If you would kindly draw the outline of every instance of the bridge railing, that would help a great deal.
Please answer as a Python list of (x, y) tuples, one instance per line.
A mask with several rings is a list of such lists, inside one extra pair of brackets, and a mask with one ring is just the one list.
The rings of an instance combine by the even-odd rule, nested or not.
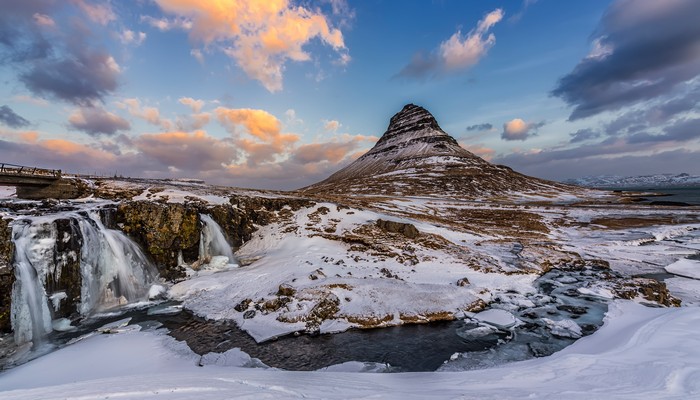
[(50, 177), (61, 178), (61, 174), (62, 174), (60, 169), (47, 169), (35, 167), (24, 166), (4, 163), (0, 163), (0, 174), (16, 175), (21, 176), (33, 176)]

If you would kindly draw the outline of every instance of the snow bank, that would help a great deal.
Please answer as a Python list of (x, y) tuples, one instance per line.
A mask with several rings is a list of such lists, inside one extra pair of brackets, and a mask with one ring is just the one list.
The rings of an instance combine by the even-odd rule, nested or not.
[(358, 365), (339, 366), (322, 372), (293, 372), (234, 367), (220, 365), (238, 365), (247, 358), (240, 353), (224, 356), (225, 361), (199, 367), (199, 358), (183, 349), (173, 340), (154, 333), (133, 331), (121, 334), (95, 336), (9, 371), (0, 376), (0, 396), (4, 399), (109, 398), (169, 399), (286, 398), (329, 399), (389, 397), (407, 399), (451, 398), (536, 398), (540, 399), (643, 398), (698, 398), (700, 394), (700, 338), (695, 331), (700, 324), (700, 308), (694, 307), (665, 309), (647, 308), (632, 302), (617, 301), (611, 305), (604, 327), (593, 335), (584, 338), (553, 356), (525, 361), (489, 369), (452, 373), (363, 374), (337, 371), (357, 370)]
[(665, 267), (666, 271), (672, 274), (695, 279), (700, 279), (700, 261), (688, 259), (681, 259)]

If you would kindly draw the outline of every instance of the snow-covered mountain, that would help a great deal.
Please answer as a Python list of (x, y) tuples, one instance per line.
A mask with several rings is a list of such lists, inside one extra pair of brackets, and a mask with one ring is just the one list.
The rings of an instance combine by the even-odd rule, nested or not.
[(373, 148), (354, 162), (323, 181), (302, 189), (304, 193), (312, 194), (413, 195), (470, 198), (498, 195), (506, 195), (513, 192), (536, 194), (549, 194), (575, 191), (576, 189), (563, 184), (522, 175), (505, 166), (491, 164), (461, 147), (455, 139), (442, 130), (432, 114), (420, 106), (409, 104), (392, 117), (386, 131)]
[(613, 175), (591, 176), (567, 180), (566, 183), (589, 187), (608, 188), (632, 188), (673, 187), (700, 186), (700, 176), (683, 173), (679, 174), (661, 174), (637, 176), (617, 176)]

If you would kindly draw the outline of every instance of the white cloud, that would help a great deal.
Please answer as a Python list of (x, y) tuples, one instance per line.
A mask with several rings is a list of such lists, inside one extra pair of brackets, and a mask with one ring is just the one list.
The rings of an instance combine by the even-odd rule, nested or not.
[(501, 9), (496, 9), (485, 16), (484, 19), (480, 20), (476, 28), (471, 30), (464, 38), (459, 30), (447, 40), (440, 45), (440, 55), (444, 61), (444, 65), (447, 70), (462, 69), (476, 64), (488, 51), (495, 43), (495, 36), (492, 32), (486, 36), (489, 29), (502, 20), (504, 14)]

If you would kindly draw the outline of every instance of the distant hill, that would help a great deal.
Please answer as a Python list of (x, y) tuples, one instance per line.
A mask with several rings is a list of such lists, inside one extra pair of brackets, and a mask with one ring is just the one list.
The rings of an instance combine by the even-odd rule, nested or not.
[(700, 176), (683, 173), (679, 174), (661, 174), (637, 176), (615, 176), (611, 175), (597, 176), (592, 176), (567, 180), (566, 183), (588, 187), (599, 188), (653, 188), (686, 187), (684, 186), (700, 187)]

